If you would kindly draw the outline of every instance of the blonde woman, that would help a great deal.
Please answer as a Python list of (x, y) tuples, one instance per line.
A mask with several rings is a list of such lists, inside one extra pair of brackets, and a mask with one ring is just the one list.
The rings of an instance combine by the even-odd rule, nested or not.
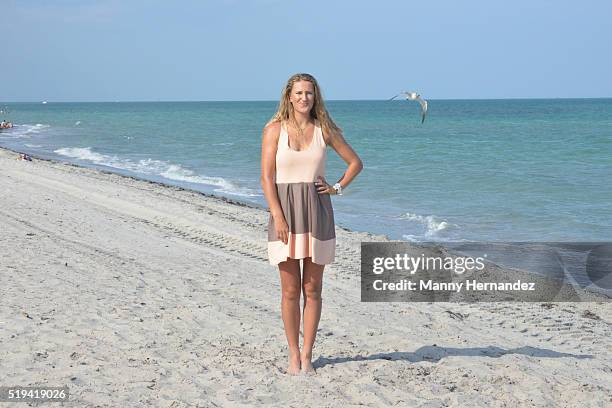
[[(326, 264), (332, 263), (335, 255), (335, 227), (330, 195), (341, 195), (344, 190), (363, 168), (361, 160), (343, 137), (342, 132), (333, 121), (325, 107), (320, 89), (314, 77), (308, 74), (296, 74), (289, 79), (282, 93), (278, 110), (263, 130), (261, 168), (261, 182), (270, 211), (268, 234), (268, 251), (270, 264), (279, 266), (282, 291), (281, 298), (281, 312), (289, 350), (288, 374), (313, 373), (312, 352), (321, 313), (322, 301), (321, 296), (323, 272)], [(326, 149), (328, 145), (349, 165), (343, 176), (332, 186), (325, 180)], [(301, 352), (299, 347), (300, 311), (300, 293), (304, 296), (303, 319), (303, 344)]]

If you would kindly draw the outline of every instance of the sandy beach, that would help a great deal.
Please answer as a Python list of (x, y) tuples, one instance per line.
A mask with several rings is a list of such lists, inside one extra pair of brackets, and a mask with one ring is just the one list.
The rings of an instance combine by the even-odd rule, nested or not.
[(486, 407), (546, 406), (555, 407), (603, 407), (612, 405), (612, 304), (608, 302), (549, 303), (360, 303), (360, 242), (385, 241), (384, 237), (337, 228), (337, 261), (325, 270), (323, 312), (314, 353), (316, 376), (286, 376), (286, 344), (280, 316), (280, 288), (277, 268), (268, 265), (266, 249), (267, 212), (263, 209), (170, 186), (47, 160), (20, 161), (16, 152), (0, 149), (0, 268), (2, 306), (0, 310), (0, 385), (26, 385), (69, 386), (70, 401), (55, 406), (80, 407), (272, 407), (354, 407), (361, 406), (436, 407), (459, 406)]

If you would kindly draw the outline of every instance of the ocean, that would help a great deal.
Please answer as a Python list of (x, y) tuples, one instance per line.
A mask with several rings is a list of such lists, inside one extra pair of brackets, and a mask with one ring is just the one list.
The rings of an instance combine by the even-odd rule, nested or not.
[[(349, 142), (364, 162), (364, 170), (341, 197), (333, 197), (337, 224), (353, 230), (384, 234), (393, 239), (418, 241), (612, 241), (612, 99), (531, 99), (527, 100), (430, 100), (428, 119), (421, 125), (418, 104), (406, 101), (327, 101), (327, 107)], [(15, 128), (0, 131), (0, 146), (38, 156), (116, 172), (266, 206), (259, 180), (261, 130), (277, 108), (277, 101), (251, 102), (0, 103), (1, 117), (16, 124)], [(343, 173), (345, 164), (330, 148), (328, 154), (327, 180), (332, 185)]]

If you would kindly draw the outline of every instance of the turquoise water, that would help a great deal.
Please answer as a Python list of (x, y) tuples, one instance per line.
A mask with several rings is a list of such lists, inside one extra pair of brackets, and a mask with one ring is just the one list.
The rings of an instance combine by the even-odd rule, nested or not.
[[(352, 229), (385, 234), (392, 238), (412, 240), (579, 241), (612, 240), (612, 99), (560, 100), (431, 100), (428, 119), (421, 126), (417, 105), (406, 101), (330, 101), (328, 108), (365, 164), (364, 171), (347, 190), (345, 196), (333, 198), (338, 224)], [(275, 110), (277, 102), (162, 102), (154, 103), (1, 103), (0, 108), (9, 112), (0, 116), (17, 124), (16, 128), (0, 132), (0, 146), (40, 156), (118, 172), (265, 205), (259, 179), (261, 129)], [(343, 162), (329, 150), (328, 181), (333, 182), (343, 174)]]

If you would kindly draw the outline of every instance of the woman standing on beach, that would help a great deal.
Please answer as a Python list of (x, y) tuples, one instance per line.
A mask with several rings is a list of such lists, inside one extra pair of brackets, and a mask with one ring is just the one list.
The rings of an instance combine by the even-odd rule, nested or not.
[[(282, 93), (278, 110), (263, 130), (261, 183), (271, 213), (268, 231), (268, 251), (270, 263), (279, 267), (282, 291), (281, 302), (281, 312), (289, 349), (288, 373), (294, 375), (301, 371), (308, 373), (314, 372), (311, 360), (313, 347), (321, 313), (322, 302), (321, 297), (323, 271), (326, 264), (333, 262), (335, 251), (335, 227), (330, 195), (339, 195), (363, 168), (361, 160), (347, 142), (325, 108), (320, 89), (314, 77), (308, 74), (296, 74), (289, 79)], [(348, 165), (346, 172), (332, 187), (325, 180), (326, 146), (331, 146)], [(300, 292), (304, 297), (303, 320), (303, 345), (301, 353), (299, 346), (300, 312)]]

